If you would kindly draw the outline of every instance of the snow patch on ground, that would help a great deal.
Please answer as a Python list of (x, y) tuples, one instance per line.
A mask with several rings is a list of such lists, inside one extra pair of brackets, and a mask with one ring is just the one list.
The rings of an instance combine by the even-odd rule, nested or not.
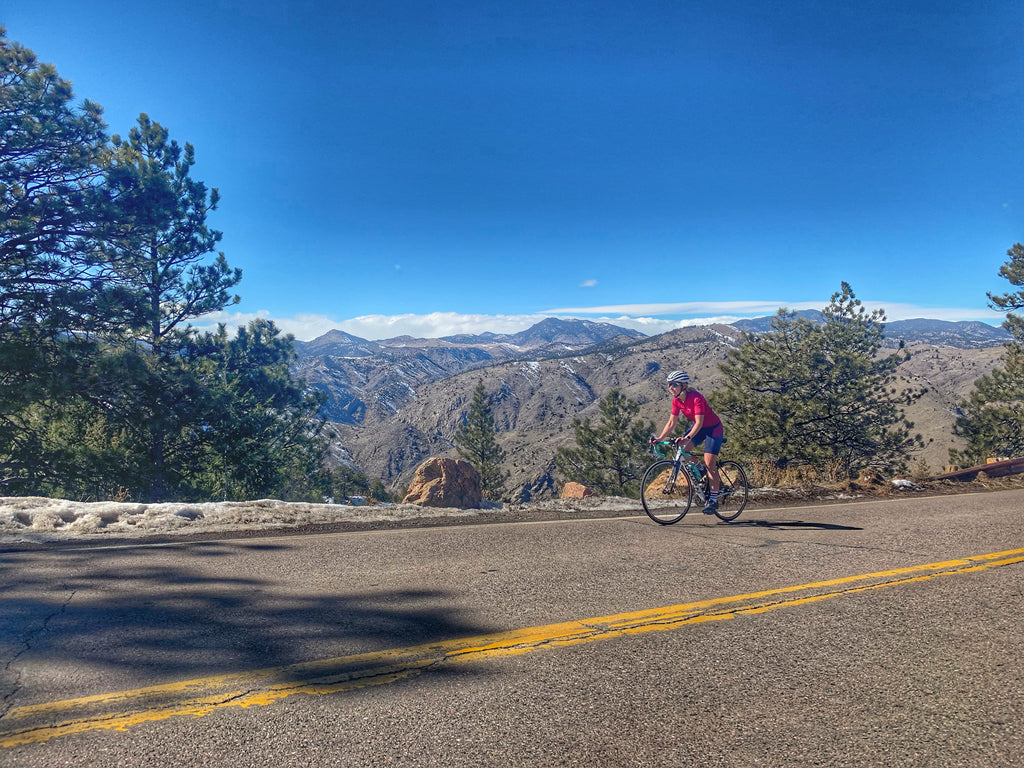
[(914, 491), (921, 490), (921, 487), (912, 481), (906, 479), (896, 478), (891, 481), (894, 487), (900, 490), (907, 490)]
[(0, 541), (48, 541), (97, 536), (138, 537), (144, 536), (283, 529), (298, 526), (351, 522), (399, 521), (419, 517), (484, 515), (485, 510), (439, 509), (410, 505), (351, 506), (336, 504), (318, 504), (264, 500), (242, 502), (145, 504), (110, 502), (77, 502), (37, 497), (0, 497)]
[(284, 530), (293, 528), (341, 523), (391, 523), (423, 518), (460, 518), (483, 517), (498, 510), (583, 512), (590, 511), (631, 511), (641, 515), (640, 501), (611, 496), (583, 499), (552, 499), (511, 506), (485, 500), (482, 509), (434, 508), (409, 504), (353, 505), (288, 502), (268, 499), (242, 502), (142, 504), (111, 502), (80, 502), (39, 497), (0, 497), (0, 542), (44, 543), (53, 541), (179, 536), (200, 534)]

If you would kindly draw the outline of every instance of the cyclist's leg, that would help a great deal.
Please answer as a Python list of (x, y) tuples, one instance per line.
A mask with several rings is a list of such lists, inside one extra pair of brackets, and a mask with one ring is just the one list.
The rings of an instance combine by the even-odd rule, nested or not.
[(718, 458), (717, 454), (709, 453), (705, 453), (703, 458), (708, 471), (710, 487), (711, 492), (714, 493), (718, 491), (720, 487), (720, 475), (718, 469)]
[(721, 481), (718, 469), (718, 457), (724, 440), (720, 424), (715, 427), (710, 429), (708, 434), (704, 437), (704, 461), (708, 471), (710, 491), (714, 494), (719, 490)]

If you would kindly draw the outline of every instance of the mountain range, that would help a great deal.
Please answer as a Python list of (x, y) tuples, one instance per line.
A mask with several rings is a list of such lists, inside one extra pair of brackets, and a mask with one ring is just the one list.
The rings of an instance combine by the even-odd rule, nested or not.
[[(1008, 331), (1001, 326), (992, 326), (978, 321), (962, 321), (956, 322), (919, 318), (884, 323), (884, 336), (883, 346), (890, 348), (898, 347), (900, 340), (906, 344), (923, 343), (962, 348), (981, 348), (1005, 344), (1011, 337)], [(769, 332), (772, 316), (737, 321), (733, 325), (739, 329), (753, 333)], [(822, 316), (819, 310), (805, 310), (796, 312), (796, 316), (815, 322), (821, 322)]]
[(642, 333), (605, 323), (548, 318), (517, 334), (466, 334), (435, 339), (420, 339), (404, 336), (374, 342), (334, 329), (310, 342), (296, 342), (298, 376), (329, 397), (322, 413), (330, 420), (342, 423), (361, 423), (369, 412), (386, 415), (396, 413), (412, 398), (416, 387), (464, 372), (515, 359), (552, 357), (602, 345), (626, 344), (646, 337)]
[[(679, 367), (690, 371), (697, 388), (711, 393), (721, 382), (718, 366), (729, 350), (742, 342), (744, 332), (757, 333), (769, 329), (771, 317), (725, 325), (693, 326), (650, 337), (609, 323), (549, 318), (518, 334), (464, 334), (438, 339), (395, 338), (370, 342), (335, 329), (309, 342), (297, 342), (296, 375), (328, 396), (323, 413), (331, 424), (335, 460), (352, 466), (396, 489), (406, 485), (417, 465), (431, 456), (456, 454), (452, 443), (479, 380), (492, 395), (492, 410), (511, 476), (509, 486), (522, 498), (550, 493), (554, 489), (553, 460), (557, 446), (573, 443), (572, 419), (597, 416), (597, 403), (612, 389), (618, 389), (641, 405), (641, 416), (660, 427), (668, 416), (663, 373)], [(956, 409), (977, 378), (997, 364), (1007, 333), (980, 323), (911, 320), (888, 323), (885, 336), (891, 346), (903, 341), (912, 357), (900, 367), (900, 384), (929, 390), (907, 415), (931, 441), (922, 458), (940, 469), (956, 441), (951, 431)], [(817, 313), (802, 314), (812, 320), (821, 319)]]

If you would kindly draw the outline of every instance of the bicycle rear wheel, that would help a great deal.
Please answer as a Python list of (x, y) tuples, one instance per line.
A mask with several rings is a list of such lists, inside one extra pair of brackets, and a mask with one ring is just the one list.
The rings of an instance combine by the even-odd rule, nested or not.
[(682, 519), (689, 510), (692, 503), (693, 487), (685, 470), (677, 470), (675, 462), (668, 460), (654, 462), (646, 471), (643, 477), (641, 487), (641, 498), (644, 510), (651, 519), (660, 524), (667, 525), (675, 523)]
[(718, 464), (718, 468), (721, 482), (718, 499), (718, 508), (715, 514), (723, 521), (729, 522), (738, 517), (745, 507), (749, 499), (749, 486), (746, 474), (741, 465), (734, 461), (725, 461)]

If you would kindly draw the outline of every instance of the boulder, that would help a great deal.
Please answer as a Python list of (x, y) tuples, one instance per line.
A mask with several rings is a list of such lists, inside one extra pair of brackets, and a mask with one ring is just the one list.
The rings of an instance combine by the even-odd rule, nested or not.
[(467, 509), (476, 509), (481, 507), (482, 496), (480, 476), (472, 465), (462, 459), (442, 458), (435, 457), (427, 460), (417, 468), (407, 493), (402, 503), (414, 504), (429, 507), (447, 507)]
[(568, 482), (563, 486), (560, 498), (586, 498), (597, 495), (594, 490), (582, 484), (575, 482)]

